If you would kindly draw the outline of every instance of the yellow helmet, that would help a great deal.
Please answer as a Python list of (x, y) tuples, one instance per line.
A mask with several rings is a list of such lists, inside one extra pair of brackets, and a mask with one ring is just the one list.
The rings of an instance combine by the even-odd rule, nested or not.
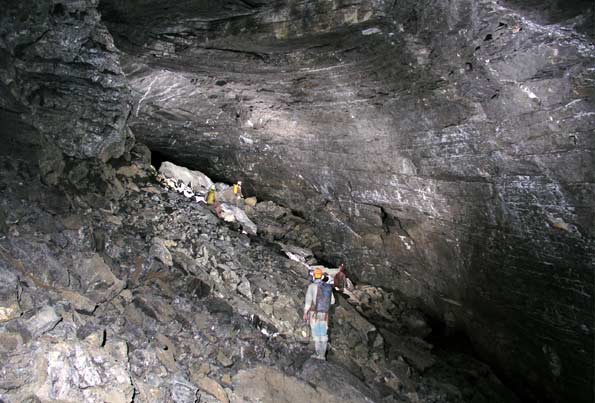
[(316, 268), (313, 273), (313, 278), (316, 279), (321, 279), (323, 275), (323, 271), (319, 268)]

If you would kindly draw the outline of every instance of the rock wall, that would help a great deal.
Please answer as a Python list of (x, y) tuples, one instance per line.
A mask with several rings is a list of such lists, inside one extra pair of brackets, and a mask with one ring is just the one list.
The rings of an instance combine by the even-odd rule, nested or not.
[[(66, 168), (62, 156), (105, 159), (121, 155), (127, 144), (126, 119), (143, 142), (173, 160), (205, 171), (217, 179), (244, 180), (246, 190), (282, 203), (306, 218), (322, 241), (317, 253), (330, 262), (346, 261), (349, 273), (359, 280), (402, 292), (451, 327), (467, 331), (477, 351), (524, 394), (559, 401), (591, 401), (593, 397), (593, 304), (594, 221), (593, 134), (595, 110), (593, 99), (594, 49), (584, 33), (593, 28), (590, 2), (548, 2), (538, 6), (532, 1), (328, 1), (181, 1), (171, 4), (157, 1), (77, 0), (26, 2), (4, 1), (0, 21), (0, 135), (5, 153), (17, 148), (25, 154), (40, 148), (40, 169), (46, 183), (57, 183), (65, 168), (72, 183), (90, 173), (84, 162)], [(122, 186), (106, 185), (109, 193), (122, 194)], [(105, 22), (124, 54), (117, 53)], [(134, 106), (129, 107), (129, 84), (133, 88)]]
[(148, 146), (178, 162), (204, 170), (214, 177), (244, 181), (247, 190), (282, 203), (305, 216), (324, 241), (319, 253), (330, 262), (346, 261), (351, 274), (363, 281), (403, 292), (452, 327), (467, 331), (476, 349), (521, 390), (556, 400), (590, 401), (593, 393), (593, 293), (594, 223), (593, 132), (595, 117), (593, 98), (594, 47), (580, 32), (592, 24), (585, 1), (568, 6), (556, 2), (537, 9), (527, 2), (467, 1), (329, 2), (222, 2), (220, 8), (191, 8), (189, 3), (155, 10), (151, 1), (130, 4), (107, 0), (102, 3), (105, 19), (125, 53), (125, 68), (136, 98), (130, 126)]
[(123, 154), (126, 140), (126, 122), (130, 108), (128, 87), (119, 64), (119, 57), (111, 36), (100, 20), (100, 15), (97, 10), (97, 0), (69, 0), (59, 1), (47, 0), (31, 2), (9, 0), (3, 2), (0, 24), (0, 115), (3, 123), (0, 134), (5, 144), (25, 144), (29, 147), (41, 145), (46, 151), (41, 155), (46, 170), (62, 171), (61, 154), (79, 158), (101, 158), (105, 160)]

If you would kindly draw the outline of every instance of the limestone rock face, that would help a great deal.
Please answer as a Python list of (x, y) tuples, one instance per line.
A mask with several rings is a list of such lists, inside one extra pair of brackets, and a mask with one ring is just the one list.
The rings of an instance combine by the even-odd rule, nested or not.
[[(7, 145), (16, 142), (31, 144), (40, 144), (70, 156), (81, 158), (98, 157), (104, 159), (121, 155), (124, 151), (126, 136), (125, 125), (129, 110), (129, 91), (120, 66), (117, 52), (111, 36), (101, 21), (97, 8), (98, 0), (56, 1), (46, 0), (27, 2), (9, 0), (3, 2), (0, 20), (0, 52), (2, 59), (0, 66), (0, 117), (3, 122), (0, 135)], [(46, 166), (48, 153), (44, 152), (42, 156)]]
[(593, 280), (594, 236), (593, 133), (595, 114), (592, 89), (595, 54), (591, 41), (581, 33), (593, 23), (589, 2), (536, 7), (529, 1), (353, 1), (303, 2), (225, 1), (212, 8), (205, 2), (182, 2), (167, 9), (154, 1), (126, 2), (106, 0), (100, 5), (107, 24), (123, 52), (124, 67), (135, 97), (130, 124), (138, 138), (171, 160), (228, 181), (243, 180), (245, 192), (282, 203), (305, 218), (316, 230), (326, 261), (346, 261), (348, 273), (357, 279), (403, 292), (451, 327), (465, 329), (477, 350), (522, 390), (538, 390), (557, 399), (588, 401), (593, 393)]

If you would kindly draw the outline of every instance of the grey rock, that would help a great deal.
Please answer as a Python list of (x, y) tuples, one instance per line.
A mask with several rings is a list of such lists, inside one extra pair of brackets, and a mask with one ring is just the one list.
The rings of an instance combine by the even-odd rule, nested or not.
[(45, 182), (49, 185), (56, 185), (63, 173), (65, 167), (65, 163), (61, 151), (56, 146), (47, 144), (44, 148), (44, 152), (40, 154), (39, 162), (40, 172)]
[(96, 302), (74, 291), (70, 290), (60, 290), (61, 297), (69, 302), (75, 310), (81, 313), (88, 314), (92, 314), (95, 310), (97, 306)]
[(140, 143), (136, 143), (132, 149), (131, 152), (133, 156), (142, 162), (148, 165), (151, 161), (151, 152), (149, 148), (145, 145)]
[(40, 336), (47, 332), (52, 330), (62, 318), (59, 316), (53, 308), (49, 306), (46, 306), (42, 308), (30, 318), (25, 321), (25, 326), (32, 336), (35, 338)]
[(61, 288), (68, 287), (70, 283), (70, 277), (67, 269), (56, 257), (54, 251), (45, 244), (40, 242), (23, 239), (10, 239), (11, 251), (15, 259), (19, 261), (26, 273), (25, 278), (36, 286), (48, 286)]
[(24, 344), (24, 340), (21, 334), (17, 332), (4, 331), (0, 331), (0, 355), (5, 354), (10, 354), (20, 350)]
[(241, 294), (243, 295), (250, 300), (252, 300), (253, 296), (251, 289), (251, 285), (249, 281), (244, 277), (243, 277), (237, 287), (237, 291)]
[(149, 255), (157, 259), (167, 266), (173, 266), (173, 259), (171, 254), (168, 249), (164, 246), (160, 244), (155, 243), (150, 247)]
[(0, 235), (2, 235), (6, 234), (8, 230), (8, 226), (6, 223), (6, 214), (0, 207)]
[[(0, 67), (0, 81), (3, 87), (2, 100), (9, 99), (21, 122), (18, 127), (24, 127), (34, 137), (40, 132), (44, 141), (53, 144), (66, 155), (82, 158), (98, 157), (105, 160), (123, 154), (125, 139), (125, 124), (129, 109), (129, 91), (120, 67), (117, 52), (110, 34), (101, 22), (96, 0), (57, 3), (47, 0), (42, 0), (34, 4), (14, 3), (7, 4), (0, 24), (1, 32), (7, 39), (0, 46), (7, 62)], [(62, 164), (58, 158), (42, 153), (41, 165), (43, 174), (48, 183), (54, 183), (60, 174)], [(74, 114), (80, 119), (71, 119)]]
[(126, 284), (125, 281), (118, 279), (104, 261), (102, 257), (94, 253), (90, 258), (81, 257), (76, 266), (76, 271), (80, 279), (81, 284), (81, 288), (85, 296), (96, 303), (102, 303), (113, 298), (123, 290)]
[(187, 403), (194, 403), (198, 401), (197, 396), (198, 388), (193, 384), (187, 380), (179, 376), (172, 379), (170, 388), (172, 400), (176, 402)]

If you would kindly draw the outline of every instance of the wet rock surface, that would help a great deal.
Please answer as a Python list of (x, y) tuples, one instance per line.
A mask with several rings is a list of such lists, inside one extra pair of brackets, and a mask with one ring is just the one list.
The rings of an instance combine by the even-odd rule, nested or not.
[[(307, 267), (286, 257), (279, 245), (264, 238), (246, 235), (217, 218), (211, 209), (159, 184), (151, 167), (133, 155), (133, 163), (89, 164), (87, 175), (72, 182), (68, 170), (56, 188), (43, 185), (36, 162), (1, 157), (0, 185), (9, 191), (0, 202), (0, 210), (8, 212), (7, 229), (0, 237), (0, 314), (0, 399), (7, 402), (50, 400), (102, 402), (191, 402), (302, 401), (306, 395), (317, 401), (423, 402), (514, 401), (514, 396), (502, 386), (489, 369), (467, 355), (453, 353), (457, 371), (414, 332), (408, 332), (405, 317), (413, 315), (406, 302), (375, 287), (356, 285), (350, 296), (340, 296), (331, 316), (331, 348), (327, 362), (311, 359), (308, 328), (300, 317), (307, 284)], [(364, 312), (392, 311), (384, 322)], [(112, 181), (117, 181), (124, 192), (114, 194)], [(51, 202), (44, 195), (54, 192), (56, 200)], [(269, 202), (261, 211), (276, 211)], [(98, 187), (97, 178), (110, 178)], [(299, 251), (298, 246), (284, 248)]]
[[(214, 8), (184, 4), (165, 10), (148, 1), (127, 5), (108, 0), (102, 4), (105, 19), (124, 55), (123, 63), (135, 100), (130, 126), (153, 150), (217, 178), (245, 181), (245, 188), (263, 199), (273, 200), (301, 216), (318, 236), (320, 256), (332, 263), (348, 261), (354, 278), (402, 292), (452, 329), (464, 329), (478, 351), (525, 394), (560, 400), (592, 401), (594, 280), (593, 135), (595, 116), (592, 87), (595, 51), (587, 33), (592, 32), (592, 5), (587, 2), (480, 1), (318, 2), (225, 2)], [(269, 239), (283, 238), (287, 233), (274, 224), (263, 228)]]

